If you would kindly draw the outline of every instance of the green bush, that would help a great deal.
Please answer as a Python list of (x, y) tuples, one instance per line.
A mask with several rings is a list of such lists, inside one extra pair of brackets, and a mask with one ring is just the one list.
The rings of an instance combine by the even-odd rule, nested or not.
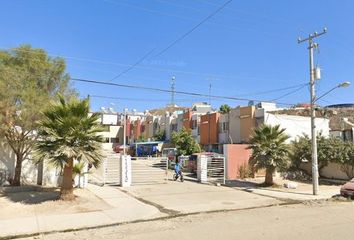
[[(317, 145), (318, 165), (320, 176), (321, 174), (321, 170), (325, 167), (331, 162), (340, 164), (341, 170), (350, 178), (354, 178), (354, 143), (350, 142), (345, 142), (340, 139), (335, 137), (331, 137), (327, 138), (320, 134), (317, 138)], [(305, 135), (292, 142), (291, 147), (290, 160), (291, 158), (291, 166), (289, 170), (295, 171), (300, 169), (300, 164), (305, 160), (311, 163), (312, 159), (311, 156), (312, 150), (311, 143), (311, 139)]]

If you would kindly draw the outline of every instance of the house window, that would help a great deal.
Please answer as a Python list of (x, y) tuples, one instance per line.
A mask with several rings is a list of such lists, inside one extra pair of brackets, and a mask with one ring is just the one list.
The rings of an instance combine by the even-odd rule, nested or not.
[(229, 130), (229, 126), (228, 122), (223, 122), (223, 132), (227, 132)]
[(229, 127), (228, 122), (223, 122), (219, 123), (219, 131), (220, 133), (224, 133), (227, 132)]

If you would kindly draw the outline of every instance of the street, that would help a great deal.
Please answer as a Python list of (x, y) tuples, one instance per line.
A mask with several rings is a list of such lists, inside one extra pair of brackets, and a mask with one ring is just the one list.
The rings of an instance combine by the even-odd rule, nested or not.
[(176, 239), (269, 239), (303, 239), (319, 240), (332, 239), (352, 239), (354, 232), (353, 224), (354, 220), (354, 207), (353, 203), (334, 202), (320, 201), (322, 202), (309, 202), (301, 204), (267, 207), (263, 207), (251, 209), (222, 212), (195, 214), (161, 220), (142, 222), (95, 229), (45, 235), (28, 238), (25, 240), (34, 239), (44, 239), (48, 240), (57, 239), (136, 239), (151, 239), (155, 240)]

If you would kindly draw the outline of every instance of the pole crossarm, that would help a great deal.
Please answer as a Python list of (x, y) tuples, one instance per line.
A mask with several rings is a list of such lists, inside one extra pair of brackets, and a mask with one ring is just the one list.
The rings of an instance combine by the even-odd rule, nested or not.
[(319, 32), (315, 32), (311, 34), (306, 38), (300, 38), (299, 36), (298, 40), (298, 43), (300, 43), (311, 40), (315, 38), (325, 34), (328, 31), (327, 28), (324, 28), (322, 32), (318, 33)]

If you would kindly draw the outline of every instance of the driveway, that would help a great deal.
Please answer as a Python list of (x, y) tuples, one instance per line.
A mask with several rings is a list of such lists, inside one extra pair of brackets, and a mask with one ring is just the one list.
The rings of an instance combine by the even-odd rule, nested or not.
[(120, 188), (123, 191), (146, 203), (156, 206), (163, 211), (177, 213), (191, 213), (223, 210), (238, 209), (243, 209), (259, 207), (273, 205), (282, 203), (282, 201), (270, 197), (262, 196), (227, 187), (202, 184), (191, 181), (177, 182), (169, 180), (166, 184), (143, 185)]

